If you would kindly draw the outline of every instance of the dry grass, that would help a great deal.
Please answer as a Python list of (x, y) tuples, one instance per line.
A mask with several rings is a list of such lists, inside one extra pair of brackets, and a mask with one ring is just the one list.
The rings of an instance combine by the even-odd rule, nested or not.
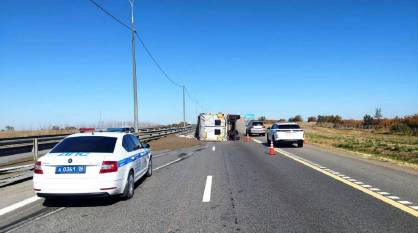
[(169, 135), (169, 136), (156, 140), (149, 142), (151, 150), (156, 151), (164, 150), (169, 149), (173, 150), (191, 147), (196, 145), (200, 145), (203, 143), (194, 138), (189, 138), (179, 137), (175, 135)]
[(24, 137), (35, 136), (50, 135), (69, 134), (75, 133), (79, 131), (77, 130), (33, 130), (31, 131), (4, 131), (0, 132), (0, 139), (3, 138), (7, 138)]
[(354, 129), (339, 129), (319, 127), (314, 124), (302, 123), (301, 125), (305, 131), (305, 137), (308, 142), (312, 144), (316, 144), (324, 146), (339, 148), (351, 151), (369, 154), (378, 158), (385, 158), (414, 164), (418, 164), (418, 136), (412, 136), (396, 135), (385, 132), (375, 132), (366, 130)]

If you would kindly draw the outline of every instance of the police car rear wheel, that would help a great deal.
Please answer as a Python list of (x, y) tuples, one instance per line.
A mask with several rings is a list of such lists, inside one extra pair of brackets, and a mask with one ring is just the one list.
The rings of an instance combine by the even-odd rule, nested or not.
[(132, 198), (134, 195), (134, 179), (133, 172), (130, 172), (128, 176), (126, 185), (123, 193), (122, 198), (126, 200)]

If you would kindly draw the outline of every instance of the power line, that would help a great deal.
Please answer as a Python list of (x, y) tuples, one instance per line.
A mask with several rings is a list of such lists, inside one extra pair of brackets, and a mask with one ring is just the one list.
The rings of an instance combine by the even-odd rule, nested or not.
[(117, 22), (128, 29), (131, 30), (130, 26), (129, 26), (125, 23), (120, 20), (115, 16), (111, 13), (105, 9), (99, 4), (93, 0), (89, 0), (89, 1), (102, 11), (112, 18)]
[[(181, 88), (184, 88), (185, 92), (190, 100), (192, 101), (201, 108), (203, 109), (203, 108), (199, 103), (198, 101), (191, 97), (190, 93), (186, 86), (179, 83), (172, 79), (168, 74), (162, 67), (152, 53), (148, 48), (143, 40), (139, 35), (137, 31), (135, 30), (134, 32), (140, 43), (146, 52), (158, 69), (163, 75), (166, 79), (174, 85)], [(124, 27), (131, 31), (131, 27), (119, 19), (110, 12), (108, 11), (95, 1), (93, 0), (89, 0), (92, 4), (109, 16), (118, 23)]]
[(143, 47), (148, 55), (151, 59), (153, 62), (161, 72), (167, 80), (168, 80), (173, 84), (179, 87), (182, 87), (185, 86), (178, 83), (171, 78), (169, 76), (163, 69), (161, 66), (152, 54), (151, 52), (145, 44), (143, 40), (135, 30), (135, 34)]
[[(154, 56), (153, 56), (151, 52), (146, 45), (143, 40), (135, 30), (135, 34), (139, 40), (142, 46), (145, 50), (147, 54), (163, 75), (165, 78), (173, 84), (179, 87), (183, 87), (184, 86), (180, 84), (172, 79), (165, 71), (161, 66)], [(130, 30), (131, 30), (130, 26), (129, 26), (125, 23), (119, 19), (110, 12), (105, 9), (99, 4), (96, 1), (92, 0), (88, 0), (93, 4), (99, 9), (109, 16), (121, 25)]]

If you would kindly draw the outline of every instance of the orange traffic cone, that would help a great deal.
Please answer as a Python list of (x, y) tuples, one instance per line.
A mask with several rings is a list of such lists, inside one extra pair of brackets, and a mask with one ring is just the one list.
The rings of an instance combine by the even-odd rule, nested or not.
[(269, 155), (272, 156), (275, 154), (274, 150), (273, 141), (272, 139), (270, 144), (269, 151)]

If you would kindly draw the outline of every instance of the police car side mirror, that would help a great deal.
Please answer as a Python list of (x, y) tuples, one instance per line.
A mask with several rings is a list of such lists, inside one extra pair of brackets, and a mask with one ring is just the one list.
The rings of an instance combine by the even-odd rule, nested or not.
[(145, 148), (150, 148), (150, 145), (148, 143), (144, 143), (143, 146)]
[(266, 128), (269, 130), (272, 128), (270, 127)]

